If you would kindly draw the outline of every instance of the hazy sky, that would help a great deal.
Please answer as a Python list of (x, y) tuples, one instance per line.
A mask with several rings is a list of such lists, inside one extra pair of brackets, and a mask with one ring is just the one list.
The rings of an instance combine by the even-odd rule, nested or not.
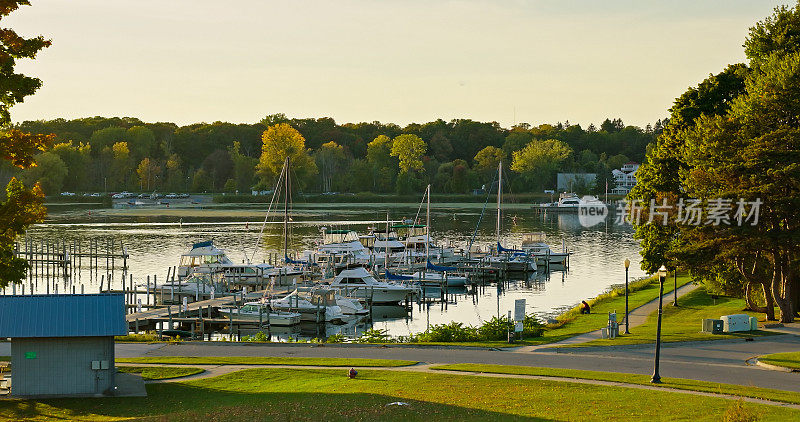
[(745, 60), (741, 46), (750, 26), (769, 15), (775, 5), (791, 2), (771, 0), (673, 0), (660, 2), (636, 0), (535, 1), (345, 0), (312, 1), (98, 0), (32, 0), (33, 5), (16, 12), (1, 22), (28, 36), (42, 33), (54, 42), (33, 61), (20, 62), (19, 71), (41, 77), (45, 87), (12, 110), (14, 121), (95, 116), (132, 116), (147, 121), (171, 121), (181, 124), (206, 121), (255, 122), (267, 114), (282, 112), (292, 117), (333, 117), (338, 122), (381, 121), (402, 124), (440, 119), (466, 118), (498, 122), (507, 128), (516, 121), (535, 124), (565, 121), (586, 125), (612, 116), (640, 126), (665, 116), (674, 98), (726, 64)]

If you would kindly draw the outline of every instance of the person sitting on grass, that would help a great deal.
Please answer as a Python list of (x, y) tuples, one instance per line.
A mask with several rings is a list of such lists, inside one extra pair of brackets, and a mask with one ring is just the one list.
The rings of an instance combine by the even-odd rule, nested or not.
[(584, 300), (582, 303), (581, 314), (590, 314), (590, 305)]

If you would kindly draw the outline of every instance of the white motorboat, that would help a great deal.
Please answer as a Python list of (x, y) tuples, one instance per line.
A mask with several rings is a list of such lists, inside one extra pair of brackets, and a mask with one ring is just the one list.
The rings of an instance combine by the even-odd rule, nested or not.
[(296, 284), (301, 280), (303, 272), (290, 266), (276, 267), (266, 263), (256, 264), (237, 264), (228, 258), (225, 251), (214, 246), (213, 241), (205, 241), (193, 244), (192, 249), (181, 256), (177, 272), (178, 278), (182, 279), (193, 273), (220, 273), (224, 275), (228, 283), (239, 285), (260, 285), (272, 282), (276, 285), (289, 285)]
[(507, 252), (504, 254), (501, 250), (500, 254), (487, 256), (485, 260), (488, 265), (495, 268), (502, 268), (507, 271), (516, 272), (535, 272), (538, 268), (536, 258), (525, 253), (517, 252)]
[(331, 287), (342, 291), (348, 296), (354, 296), (360, 298), (371, 298), (373, 303), (396, 303), (403, 300), (415, 290), (412, 287), (378, 280), (363, 267), (359, 267), (341, 271), (331, 282)]
[(541, 265), (552, 264), (565, 265), (570, 254), (564, 247), (562, 252), (553, 252), (550, 247), (545, 241), (545, 237), (544, 233), (528, 233), (523, 235), (521, 250), (528, 254), (533, 255), (536, 259), (537, 264)]
[(446, 279), (446, 287), (458, 287), (465, 286), (467, 282), (467, 277), (463, 276), (452, 275), (428, 271), (426, 272), (416, 272), (410, 276), (416, 281), (441, 284)]
[(337, 302), (336, 297), (336, 291), (329, 289), (323, 289), (316, 287), (311, 289), (297, 289), (280, 299), (274, 299), (269, 302), (272, 309), (283, 311), (296, 312), (300, 313), (302, 321), (325, 322), (330, 322), (339, 323), (345, 321), (346, 317), (342, 309)]
[(358, 235), (355, 231), (347, 230), (330, 230), (324, 227), (322, 230), (323, 235), (321, 244), (314, 250), (307, 250), (302, 253), (302, 259), (306, 262), (315, 264), (324, 271), (331, 273), (335, 273), (339, 269), (354, 265), (369, 265), (375, 258), (371, 255), (369, 250), (361, 242)]
[(348, 315), (369, 315), (369, 310), (365, 308), (361, 302), (356, 298), (341, 296), (336, 294), (336, 303), (341, 309), (343, 314)]
[(589, 195), (579, 197), (576, 193), (568, 192), (559, 193), (559, 197), (558, 201), (550, 203), (544, 203), (533, 205), (532, 208), (545, 211), (564, 212), (577, 212), (581, 206), (590, 205), (595, 207), (597, 203), (601, 203), (597, 197)]
[(270, 310), (266, 304), (259, 302), (249, 302), (240, 308), (220, 308), (219, 311), (225, 318), (230, 318), (232, 313), (233, 319), (246, 320), (256, 322), (261, 321), (263, 325), (290, 326), (299, 324), (301, 320), (301, 314), (296, 312), (286, 312)]

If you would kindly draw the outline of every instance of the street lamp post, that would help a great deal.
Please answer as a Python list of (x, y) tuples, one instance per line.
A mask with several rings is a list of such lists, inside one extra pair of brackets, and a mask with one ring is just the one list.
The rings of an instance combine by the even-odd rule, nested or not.
[(674, 295), (673, 306), (677, 307), (678, 306), (677, 285), (677, 267), (675, 267), (673, 276), (674, 280), (674, 284), (673, 291)]
[(629, 287), (628, 289), (629, 284), (628, 279), (630, 260), (626, 258), (624, 262), (625, 270), (625, 334), (630, 334), (629, 329)]
[(666, 268), (662, 265), (658, 270), (658, 274), (660, 286), (658, 315), (655, 352), (654, 371), (651, 381), (651, 383), (661, 383), (661, 378), (659, 372), (660, 348), (661, 338), (660, 340), (663, 309), (663, 290), (664, 284), (667, 274)]

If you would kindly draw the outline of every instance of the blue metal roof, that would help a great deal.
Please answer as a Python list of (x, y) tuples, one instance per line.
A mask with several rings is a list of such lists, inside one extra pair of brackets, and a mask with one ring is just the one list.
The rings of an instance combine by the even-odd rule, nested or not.
[(128, 331), (125, 316), (124, 299), (122, 294), (84, 294), (82, 295), (32, 295), (0, 296), (0, 338), (43, 337), (76, 337), (125, 335)]

